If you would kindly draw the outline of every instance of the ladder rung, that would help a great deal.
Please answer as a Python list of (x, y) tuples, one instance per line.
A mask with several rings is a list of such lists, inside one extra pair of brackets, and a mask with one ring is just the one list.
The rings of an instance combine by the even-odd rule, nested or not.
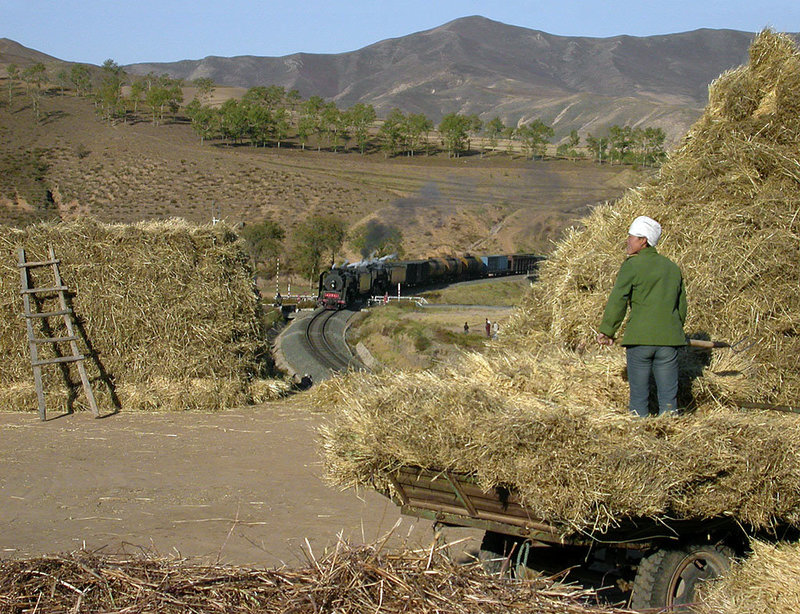
[(59, 259), (55, 259), (55, 260), (24, 262), (18, 264), (17, 266), (20, 268), (29, 268), (45, 266), (61, 263)]
[(47, 293), (64, 291), (68, 291), (68, 286), (60, 286), (45, 288), (32, 288), (26, 289), (21, 291), (21, 294)]
[(48, 312), (24, 314), (23, 317), (32, 318), (40, 318), (71, 314), (73, 310), (69, 309), (64, 310), (51, 312)]
[(31, 339), (31, 342), (38, 344), (47, 343), (55, 343), (73, 341), (77, 341), (79, 338), (76, 336), (66, 336), (64, 337), (38, 338)]
[(74, 362), (84, 360), (84, 356), (80, 355), (76, 356), (68, 356), (55, 358), (36, 361), (32, 361), (31, 365), (35, 367), (44, 365), (62, 363)]

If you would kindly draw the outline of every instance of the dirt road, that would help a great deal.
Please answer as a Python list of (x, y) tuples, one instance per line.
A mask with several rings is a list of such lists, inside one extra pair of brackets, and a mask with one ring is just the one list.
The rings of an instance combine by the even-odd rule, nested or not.
[[(83, 413), (40, 423), (36, 414), (0, 413), (0, 557), (5, 558), (69, 551), (82, 547), (110, 552), (146, 550), (163, 556), (176, 555), (233, 564), (294, 565), (305, 562), (302, 549), (307, 538), (316, 555), (335, 542), (337, 533), (356, 543), (372, 543), (393, 527), (400, 514), (394, 504), (373, 492), (336, 491), (323, 482), (315, 429), (322, 419), (302, 408), (302, 397), (290, 401), (217, 413), (121, 414), (98, 420)], [(429, 544), (432, 536), (429, 523), (404, 518), (395, 535), (413, 546)]]

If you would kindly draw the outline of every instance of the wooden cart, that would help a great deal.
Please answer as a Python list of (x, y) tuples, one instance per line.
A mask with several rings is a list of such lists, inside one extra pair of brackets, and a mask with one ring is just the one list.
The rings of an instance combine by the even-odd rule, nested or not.
[(484, 492), (470, 476), (414, 467), (404, 467), (386, 476), (389, 485), (383, 494), (400, 506), (402, 514), (434, 521), (449, 526), (471, 527), (485, 530), (479, 557), (489, 572), (501, 573), (528, 565), (537, 546), (571, 546), (611, 552), (614, 558), (632, 560), (631, 569), (634, 574), (631, 595), (631, 608), (640, 609), (672, 607), (674, 612), (685, 611), (694, 600), (696, 587), (704, 581), (719, 576), (727, 570), (734, 555), (744, 553), (750, 534), (732, 519), (685, 520), (629, 518), (621, 520), (614, 528), (603, 533), (581, 533), (554, 526), (532, 516), (513, 491), (500, 486)]

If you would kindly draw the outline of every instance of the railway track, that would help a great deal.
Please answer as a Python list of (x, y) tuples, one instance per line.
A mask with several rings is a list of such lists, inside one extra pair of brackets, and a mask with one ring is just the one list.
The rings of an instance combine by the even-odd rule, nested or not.
[(336, 311), (329, 311), (318, 309), (311, 314), (295, 320), (282, 338), (282, 352), (291, 370), (299, 378), (301, 374), (310, 376), (313, 382), (318, 382), (328, 378), (334, 373), (350, 369), (365, 370), (366, 368), (351, 352), (345, 340), (347, 322), (353, 312), (348, 310)]
[(308, 320), (305, 331), (305, 336), (309, 349), (316, 359), (329, 369), (333, 371), (343, 371), (349, 368), (353, 359), (343, 339), (343, 331), (340, 339), (335, 338), (334, 327), (338, 315), (346, 312), (327, 311), (319, 309)]

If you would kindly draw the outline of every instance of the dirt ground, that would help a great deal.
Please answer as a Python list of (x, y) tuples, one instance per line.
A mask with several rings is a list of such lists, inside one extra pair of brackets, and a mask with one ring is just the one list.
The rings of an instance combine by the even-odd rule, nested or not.
[[(322, 418), (305, 410), (300, 397), (291, 400), (217, 413), (124, 413), (97, 420), (84, 412), (40, 423), (37, 414), (0, 413), (0, 558), (15, 558), (87, 548), (112, 553), (145, 551), (152, 554), (239, 565), (293, 566), (305, 563), (306, 539), (317, 556), (340, 535), (354, 543), (374, 543), (392, 529), (400, 517), (398, 507), (375, 492), (337, 491), (323, 482), (315, 431)], [(391, 540), (391, 545), (429, 546), (433, 536), (430, 523), (403, 517)]]

